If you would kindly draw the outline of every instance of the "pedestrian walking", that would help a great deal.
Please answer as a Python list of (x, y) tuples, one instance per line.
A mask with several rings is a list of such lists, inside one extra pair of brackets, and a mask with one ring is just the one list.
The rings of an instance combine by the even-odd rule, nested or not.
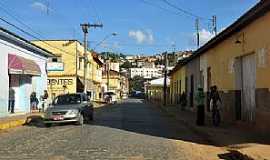
[(205, 96), (203, 92), (203, 88), (199, 87), (195, 98), (196, 99), (197, 107), (197, 117), (196, 124), (200, 126), (204, 125), (205, 117), (205, 106), (204, 108), (205, 104), (204, 106), (205, 100)]
[(212, 88), (211, 86), (210, 99), (210, 110), (212, 111), (212, 115), (213, 125), (215, 126), (219, 126), (221, 121), (220, 111), (221, 105), (222, 102), (218, 92), (218, 90), (217, 86), (213, 86)]
[(8, 112), (13, 113), (14, 113), (15, 99), (15, 93), (14, 89), (10, 87), (9, 90), (9, 99), (8, 108)]
[(36, 92), (32, 92), (30, 96), (30, 101), (31, 109), (34, 110), (38, 110), (38, 108), (37, 107), (39, 102), (37, 96), (36, 97)]

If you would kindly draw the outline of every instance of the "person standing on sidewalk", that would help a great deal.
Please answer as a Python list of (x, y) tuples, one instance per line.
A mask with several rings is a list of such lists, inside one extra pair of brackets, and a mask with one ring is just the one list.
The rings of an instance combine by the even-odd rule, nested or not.
[(205, 94), (204, 96), (203, 88), (199, 87), (195, 98), (196, 98), (197, 108), (197, 117), (196, 124), (200, 126), (204, 125), (205, 117), (205, 105), (204, 107), (205, 99)]
[(39, 102), (37, 97), (36, 96), (36, 92), (32, 92), (30, 96), (30, 102), (32, 111), (33, 110), (38, 110), (38, 108), (37, 107)]
[(48, 98), (49, 96), (47, 90), (44, 90), (44, 93), (42, 97), (41, 95), (42, 105), (42, 109), (41, 107), (43, 113), (48, 107)]
[(14, 89), (10, 87), (9, 90), (9, 97), (8, 110), (10, 113), (14, 113), (15, 99), (15, 93)]
[(221, 99), (219, 95), (217, 86), (213, 86), (211, 89), (210, 98), (210, 108), (212, 112), (212, 118), (214, 127), (215, 126), (219, 126), (221, 119), (220, 115), (220, 111)]

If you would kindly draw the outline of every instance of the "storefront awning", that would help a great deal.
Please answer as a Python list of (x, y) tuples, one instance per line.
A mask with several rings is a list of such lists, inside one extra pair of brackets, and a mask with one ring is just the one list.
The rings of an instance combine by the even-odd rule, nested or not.
[(15, 55), (11, 54), (8, 54), (8, 64), (9, 74), (18, 74), (35, 75), (41, 75), (41, 71), (38, 65), (33, 61), (20, 56)]

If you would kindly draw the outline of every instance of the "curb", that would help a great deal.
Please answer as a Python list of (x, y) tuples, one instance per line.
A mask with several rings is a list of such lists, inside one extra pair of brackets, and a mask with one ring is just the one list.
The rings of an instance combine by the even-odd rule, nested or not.
[(12, 128), (24, 125), (25, 123), (25, 119), (21, 119), (17, 120), (12, 120), (7, 122), (3, 122), (1, 123), (0, 121), (0, 130), (3, 130)]
[(23, 117), (17, 118), (19, 119), (14, 119), (8, 120), (1, 122), (0, 120), (0, 131), (3, 130), (17, 127), (22, 126), (28, 123), (32, 120), (33, 117), (30, 116), (42, 116), (42, 114), (38, 113), (30, 113), (32, 114), (27, 114)]

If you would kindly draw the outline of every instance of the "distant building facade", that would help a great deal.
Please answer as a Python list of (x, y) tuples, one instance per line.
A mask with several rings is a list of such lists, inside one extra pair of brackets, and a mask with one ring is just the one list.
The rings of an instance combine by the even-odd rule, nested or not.
[(149, 79), (158, 78), (162, 76), (162, 69), (158, 68), (130, 68), (130, 78), (134, 78), (135, 76), (139, 76), (144, 78), (145, 79)]

